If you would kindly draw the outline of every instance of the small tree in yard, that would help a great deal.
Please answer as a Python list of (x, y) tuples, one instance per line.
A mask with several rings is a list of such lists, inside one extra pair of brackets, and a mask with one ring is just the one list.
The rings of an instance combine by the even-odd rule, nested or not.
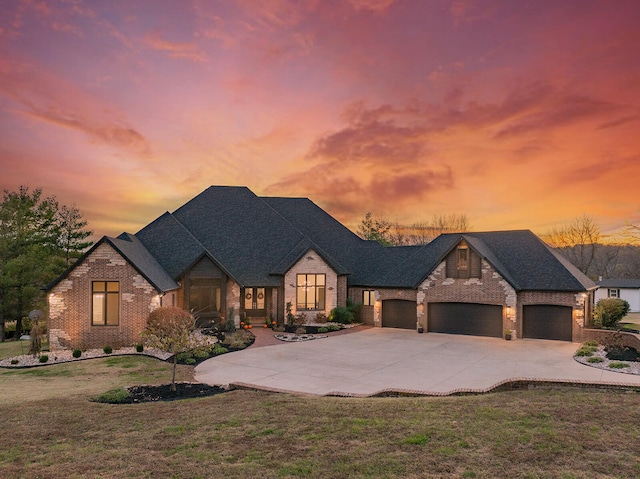
[(207, 338), (193, 334), (195, 329), (195, 319), (192, 314), (180, 308), (174, 307), (160, 307), (150, 313), (146, 327), (142, 334), (143, 340), (147, 346), (159, 349), (173, 354), (173, 365), (171, 387), (172, 392), (176, 392), (175, 380), (178, 354), (186, 351), (201, 352), (209, 352), (215, 346)]
[(594, 325), (597, 327), (616, 327), (621, 319), (628, 314), (630, 306), (627, 301), (617, 298), (606, 298), (598, 301), (594, 311)]

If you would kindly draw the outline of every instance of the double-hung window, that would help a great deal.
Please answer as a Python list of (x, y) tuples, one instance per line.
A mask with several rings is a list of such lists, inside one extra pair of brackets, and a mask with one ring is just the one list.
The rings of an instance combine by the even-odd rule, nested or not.
[(119, 324), (119, 282), (115, 281), (94, 281), (92, 284), (92, 325), (105, 325), (110, 326)]
[(325, 274), (297, 274), (297, 279), (296, 310), (321, 310), (325, 309)]
[(364, 306), (374, 306), (375, 300), (375, 294), (374, 290), (363, 290), (363, 301), (362, 301)]
[(619, 298), (620, 296), (620, 290), (616, 288), (612, 288), (608, 289), (608, 297), (613, 298)]

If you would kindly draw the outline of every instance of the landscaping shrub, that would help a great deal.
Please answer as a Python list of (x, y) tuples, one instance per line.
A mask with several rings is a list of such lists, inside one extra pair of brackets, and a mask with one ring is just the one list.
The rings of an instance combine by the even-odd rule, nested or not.
[(39, 357), (39, 361), (40, 363), (44, 363), (48, 362), (49, 358), (49, 356), (47, 355), (42, 355), (40, 356)]
[(144, 348), (144, 345), (142, 344), (136, 344), (135, 348), (138, 353), (139, 353), (143, 352)]
[(177, 358), (178, 362), (182, 362), (183, 363), (190, 359), (193, 359), (192, 353), (188, 351), (186, 352), (182, 352), (177, 354)]
[(598, 347), (599, 345), (598, 341), (594, 340), (588, 340), (583, 343), (583, 346), (589, 346)]
[(80, 358), (82, 353), (83, 352), (79, 349), (74, 349), (72, 353), (72, 356), (75, 358)]
[(234, 333), (236, 330), (236, 328), (234, 320), (234, 308), (230, 307), (228, 311), (227, 319), (225, 321), (225, 332), (228, 333)]
[(597, 301), (594, 311), (594, 325), (605, 328), (613, 328), (617, 327), (620, 320), (628, 314), (630, 306), (627, 301), (617, 298), (607, 298)]
[(295, 334), (298, 335), (303, 335), (307, 333), (307, 331), (305, 327), (299, 327), (295, 330)]
[(604, 362), (604, 359), (598, 356), (593, 356), (595, 357), (589, 357), (587, 360), (587, 362), (592, 363), (600, 363)]
[(640, 359), (638, 351), (634, 348), (630, 347), (625, 347), (609, 346), (605, 348), (606, 353), (606, 357), (611, 360), (624, 361), (637, 361)]
[(593, 355), (594, 350), (592, 350), (589, 348), (580, 347), (582, 348), (578, 349), (575, 355), (580, 357), (591, 356)]
[(343, 328), (338, 324), (329, 324), (326, 326), (326, 330), (327, 328), (329, 332), (336, 331), (337, 331)]
[(11, 364), (14, 365), (18, 364), (19, 362), (20, 361), (16, 359), (12, 359), (14, 360), (11, 360)]
[(328, 321), (343, 324), (349, 324), (353, 323), (355, 318), (353, 312), (349, 308), (345, 307), (338, 306), (331, 310), (330, 315), (329, 313)]
[(249, 332), (245, 330), (238, 330), (236, 332), (226, 336), (223, 343), (227, 348), (232, 349), (243, 349), (253, 342), (253, 335)]
[(107, 345), (103, 347), (103, 352), (106, 354), (111, 354), (113, 350), (111, 346)]
[(224, 354), (228, 352), (228, 350), (220, 344), (217, 343), (214, 345), (213, 352), (216, 355)]
[(326, 327), (322, 327), (318, 329), (318, 333), (325, 333), (329, 332), (329, 329)]
[(612, 362), (609, 364), (609, 368), (617, 369), (621, 369), (630, 367), (629, 364), (621, 362)]
[(208, 358), (210, 354), (209, 353), (208, 351), (197, 351), (194, 353), (194, 357), (197, 359), (201, 359), (200, 360)]
[(316, 314), (315, 321), (317, 323), (323, 323), (327, 322), (327, 315), (322, 312), (320, 312)]
[(114, 404), (124, 403), (129, 396), (129, 393), (123, 388), (118, 388), (106, 392), (95, 399), (96, 402)]

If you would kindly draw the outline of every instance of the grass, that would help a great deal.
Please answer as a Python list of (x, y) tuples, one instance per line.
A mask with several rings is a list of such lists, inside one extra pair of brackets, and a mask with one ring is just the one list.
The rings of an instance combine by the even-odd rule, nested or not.
[[(640, 473), (640, 411), (637, 394), (584, 390), (523, 390), (485, 395), (438, 398), (320, 398), (237, 390), (209, 398), (161, 403), (113, 405), (90, 401), (101, 394), (122, 395), (122, 386), (168, 382), (171, 365), (149, 358), (135, 356), (124, 358), (111, 357), (25, 370), (0, 370), (0, 415), (3, 419), (3, 446), (0, 450), (0, 476), (7, 479), (29, 477), (64, 478), (145, 478), (156, 477), (191, 478), (221, 477), (303, 478), (396, 478), (476, 477), (527, 478), (597, 478), (638, 477)], [(192, 368), (180, 366), (180, 380), (191, 379)]]
[(0, 342), (0, 359), (3, 359), (24, 354), (28, 354), (30, 349), (30, 341), (24, 340), (20, 340), (16, 341), (12, 340), (10, 341)]
[(627, 329), (636, 330), (640, 331), (640, 313), (630, 313), (623, 318), (619, 324), (622, 329)]

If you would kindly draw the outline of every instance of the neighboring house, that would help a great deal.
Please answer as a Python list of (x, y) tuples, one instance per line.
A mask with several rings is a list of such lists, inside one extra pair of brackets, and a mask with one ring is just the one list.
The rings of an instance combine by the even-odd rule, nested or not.
[(595, 293), (595, 303), (601, 299), (612, 298), (619, 298), (627, 301), (630, 307), (629, 312), (640, 312), (640, 279), (601, 279), (596, 282), (598, 288)]
[(138, 342), (149, 312), (161, 305), (172, 305), (196, 312), (200, 319), (232, 320), (238, 325), (241, 315), (261, 323), (268, 316), (282, 323), (289, 302), (295, 315), (304, 313), (309, 323), (338, 306), (345, 306), (348, 297), (362, 305), (361, 320), (375, 326), (415, 329), (420, 322), (426, 331), (501, 337), (508, 328), (516, 338), (577, 339), (589, 316), (595, 284), (529, 231), (447, 234), (424, 246), (384, 247), (375, 242), (362, 240), (307, 198), (258, 197), (245, 187), (211, 187), (175, 211), (164, 214), (135, 234), (124, 233), (116, 238), (103, 237), (73, 266), (47, 288), (49, 295), (49, 336), (51, 349), (132, 345)]

